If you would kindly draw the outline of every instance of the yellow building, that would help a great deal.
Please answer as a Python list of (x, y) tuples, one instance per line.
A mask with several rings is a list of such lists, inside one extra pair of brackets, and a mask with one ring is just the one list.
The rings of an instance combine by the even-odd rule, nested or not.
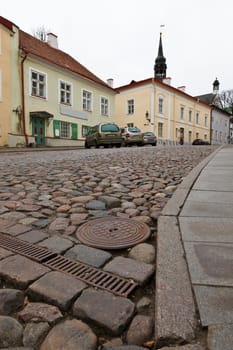
[(0, 146), (7, 146), (8, 142), (9, 134), (14, 131), (15, 128), (17, 128), (17, 124), (16, 111), (20, 113), (19, 103), (20, 99), (19, 80), (18, 65), (17, 67), (18, 57), (18, 27), (11, 22), (0, 16)]
[[(1, 142), (0, 146), (4, 144), (13, 147), (21, 145), (26, 146), (40, 145), (53, 146), (83, 146), (85, 135), (89, 127), (99, 123), (113, 121), (114, 117), (114, 100), (116, 92), (111, 85), (111, 79), (107, 84), (100, 79), (68, 54), (58, 49), (57, 36), (49, 32), (46, 43), (14, 27), (15, 33), (7, 39), (7, 33), (2, 36), (4, 40), (4, 46), (8, 46), (8, 55), (5, 59), (5, 66), (3, 67), (0, 60), (0, 69), (4, 70), (4, 78), (9, 87), (5, 89), (8, 96), (8, 112), (5, 116), (4, 142)], [(0, 22), (10, 22), (1, 17)], [(14, 83), (11, 79), (10, 72)]]
[(115, 115), (116, 121), (121, 127), (130, 126), (138, 126), (143, 132), (150, 131), (155, 133), (159, 143), (166, 144), (189, 144), (198, 137), (210, 142), (210, 127), (211, 107), (207, 104), (185, 93), (184, 87), (177, 88), (171, 87), (171, 79), (166, 77), (166, 60), (163, 54), (161, 34), (160, 36), (158, 55), (155, 61), (154, 70), (154, 78), (151, 78), (137, 82), (132, 80), (130, 84), (116, 88), (117, 93), (115, 100)]
[(185, 143), (190, 144), (194, 139), (199, 138), (209, 141), (210, 137), (210, 122), (211, 108), (210, 106), (187, 94), (181, 88), (177, 89), (169, 85), (170, 79), (164, 79), (163, 82), (154, 78), (149, 79), (137, 82), (133, 81), (128, 85), (117, 88), (118, 93), (115, 99), (115, 114), (116, 122), (122, 127), (129, 125), (139, 127), (143, 132), (147, 131), (151, 131), (155, 133), (158, 139), (158, 143), (172, 144)]

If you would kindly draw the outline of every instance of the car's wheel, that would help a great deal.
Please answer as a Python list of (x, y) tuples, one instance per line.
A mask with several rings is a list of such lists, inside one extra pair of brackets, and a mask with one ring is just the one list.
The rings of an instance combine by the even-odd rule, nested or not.
[(87, 143), (86, 140), (85, 143), (84, 147), (87, 149), (91, 148), (90, 147)]
[(97, 141), (95, 141), (95, 148), (99, 148), (99, 144), (98, 146)]

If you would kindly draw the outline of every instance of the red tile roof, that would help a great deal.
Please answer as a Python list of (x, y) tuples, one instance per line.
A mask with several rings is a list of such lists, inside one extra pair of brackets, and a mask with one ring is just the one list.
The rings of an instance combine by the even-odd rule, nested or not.
[(64, 52), (58, 49), (52, 47), (46, 42), (44, 42), (32, 36), (21, 30), (19, 30), (19, 47), (26, 53), (30, 54), (62, 68), (68, 70), (92, 81), (114, 91), (110, 86), (95, 75), (86, 68), (72, 57)]

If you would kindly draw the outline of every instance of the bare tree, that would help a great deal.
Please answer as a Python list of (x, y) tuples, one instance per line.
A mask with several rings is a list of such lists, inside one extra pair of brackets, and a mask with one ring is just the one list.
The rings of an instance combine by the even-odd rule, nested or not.
[(33, 35), (33, 36), (42, 41), (46, 41), (47, 32), (48, 33), (51, 31), (43, 25), (37, 28), (32, 31)]
[(233, 90), (224, 90), (226, 91), (222, 91), (221, 93), (217, 95), (215, 100), (214, 103), (216, 106), (232, 114), (233, 116)]

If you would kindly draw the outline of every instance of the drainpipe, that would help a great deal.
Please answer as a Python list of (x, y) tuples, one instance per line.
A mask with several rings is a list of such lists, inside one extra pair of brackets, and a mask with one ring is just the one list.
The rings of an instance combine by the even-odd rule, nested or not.
[(22, 116), (23, 128), (23, 132), (25, 139), (26, 146), (28, 146), (28, 136), (26, 132), (26, 128), (25, 111), (25, 102), (24, 85), (24, 62), (26, 59), (28, 55), (28, 53), (24, 51), (25, 54), (21, 62), (21, 91), (22, 109)]

